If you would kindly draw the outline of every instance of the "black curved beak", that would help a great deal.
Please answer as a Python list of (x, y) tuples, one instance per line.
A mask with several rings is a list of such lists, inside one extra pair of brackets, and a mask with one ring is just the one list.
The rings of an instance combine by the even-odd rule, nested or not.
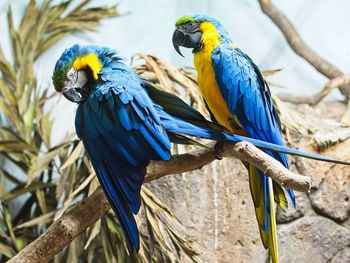
[(182, 46), (188, 48), (193, 48), (193, 52), (197, 51), (201, 48), (201, 44), (202, 32), (198, 31), (192, 33), (184, 32), (178, 28), (174, 31), (172, 40), (174, 48), (178, 54), (184, 57), (181, 52), (179, 47)]
[(62, 92), (62, 93), (65, 98), (72, 102), (76, 103), (80, 103), (82, 101), (83, 97), (81, 93), (75, 88), (68, 88), (70, 87), (64, 89), (67, 90)]

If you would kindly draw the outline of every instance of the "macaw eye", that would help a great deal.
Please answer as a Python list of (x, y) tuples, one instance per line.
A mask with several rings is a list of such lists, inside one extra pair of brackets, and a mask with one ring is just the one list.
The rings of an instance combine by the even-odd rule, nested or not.
[(190, 22), (190, 23), (185, 24), (182, 26), (183, 30), (188, 31), (186, 32), (190, 32), (193, 31), (195, 28), (196, 30), (196, 23), (194, 23)]
[(70, 79), (74, 78), (75, 74), (75, 72), (71, 70), (67, 73), (67, 78)]

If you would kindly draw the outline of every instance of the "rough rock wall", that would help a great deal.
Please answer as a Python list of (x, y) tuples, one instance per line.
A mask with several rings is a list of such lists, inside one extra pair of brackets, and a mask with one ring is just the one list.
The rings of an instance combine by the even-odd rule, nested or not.
[(159, 180), (150, 187), (157, 195), (163, 201), (170, 207), (181, 221), (185, 225), (190, 236), (199, 243), (202, 249), (202, 262), (264, 262), (263, 258), (266, 258), (266, 253), (261, 244), (253, 208), (253, 204), (250, 196), (248, 178), (244, 167), (239, 160), (233, 159), (224, 159), (207, 166), (198, 171), (183, 174), (180, 176), (173, 176)]
[[(239, 262), (251, 263), (268, 262), (268, 255), (261, 243), (250, 194), (247, 171), (238, 159), (225, 159), (213, 163), (197, 171), (183, 174), (178, 176), (169, 176), (152, 183), (150, 187), (158, 197), (170, 207), (186, 227), (190, 237), (198, 242), (202, 249), (202, 262)], [(312, 176), (312, 188), (309, 194), (296, 193), (297, 201), (297, 208), (289, 207), (287, 211), (277, 211), (280, 262), (285, 263), (300, 262), (341, 263), (350, 262), (350, 221), (349, 216), (350, 206), (349, 202), (350, 194), (350, 168), (321, 162), (298, 159), (290, 159), (292, 169)], [(350, 139), (329, 149), (321, 154), (328, 155), (343, 159), (350, 159)], [(301, 148), (313, 150), (304, 146), (309, 145), (311, 141), (296, 140)]]

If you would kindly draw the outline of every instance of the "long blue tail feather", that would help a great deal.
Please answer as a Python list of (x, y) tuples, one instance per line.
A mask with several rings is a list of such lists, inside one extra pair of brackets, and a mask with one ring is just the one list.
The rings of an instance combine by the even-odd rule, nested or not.
[(350, 165), (350, 161), (344, 161), (325, 156), (320, 155), (291, 148), (284, 146), (262, 141), (248, 137), (240, 135), (231, 134), (223, 132), (213, 130), (209, 128), (189, 123), (177, 118), (172, 117), (168, 115), (168, 118), (163, 120), (163, 125), (167, 131), (180, 134), (196, 137), (215, 140), (233, 142), (238, 142), (245, 141), (250, 143), (256, 146), (256, 147), (275, 152), (288, 154), (317, 160), (334, 163), (346, 165)]

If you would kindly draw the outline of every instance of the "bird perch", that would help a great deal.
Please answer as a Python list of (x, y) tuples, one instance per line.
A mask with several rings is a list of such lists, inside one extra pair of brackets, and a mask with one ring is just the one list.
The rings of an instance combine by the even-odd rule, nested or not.
[[(304, 59), (318, 71), (329, 79), (333, 79), (344, 75), (344, 73), (335, 66), (322, 57), (307, 45), (302, 38), (294, 26), (288, 18), (275, 6), (271, 0), (258, 0), (259, 3), (262, 10), (275, 24), (280, 30), (284, 36), (292, 50), (297, 54)], [(338, 87), (344, 97), (349, 98), (349, 86), (346, 82)]]
[[(251, 144), (246, 142), (241, 142), (237, 143), (210, 143), (207, 148), (191, 151), (191, 152), (172, 156), (170, 160), (166, 161), (153, 161), (148, 165), (145, 180), (145, 182), (149, 182), (170, 174), (177, 174), (194, 170), (199, 169), (203, 166), (208, 164), (219, 158), (226, 157), (236, 157), (252, 164), (263, 171), (275, 181), (281, 185), (294, 190), (305, 192), (309, 190), (311, 181), (310, 177), (296, 174), (288, 170), (279, 162)], [(13, 257), (8, 263), (20, 263), (47, 262), (57, 254), (76, 237), (105, 214), (110, 208), (107, 200), (101, 188), (98, 188), (93, 194), (81, 202), (52, 224), (44, 233)]]
[(278, 94), (278, 96), (281, 100), (289, 102), (296, 104), (308, 104), (312, 106), (314, 106), (320, 102), (324, 98), (333, 90), (342, 86), (350, 84), (350, 74), (347, 74), (342, 76), (334, 78), (328, 81), (321, 91), (313, 95), (309, 96), (301, 96), (290, 94)]

